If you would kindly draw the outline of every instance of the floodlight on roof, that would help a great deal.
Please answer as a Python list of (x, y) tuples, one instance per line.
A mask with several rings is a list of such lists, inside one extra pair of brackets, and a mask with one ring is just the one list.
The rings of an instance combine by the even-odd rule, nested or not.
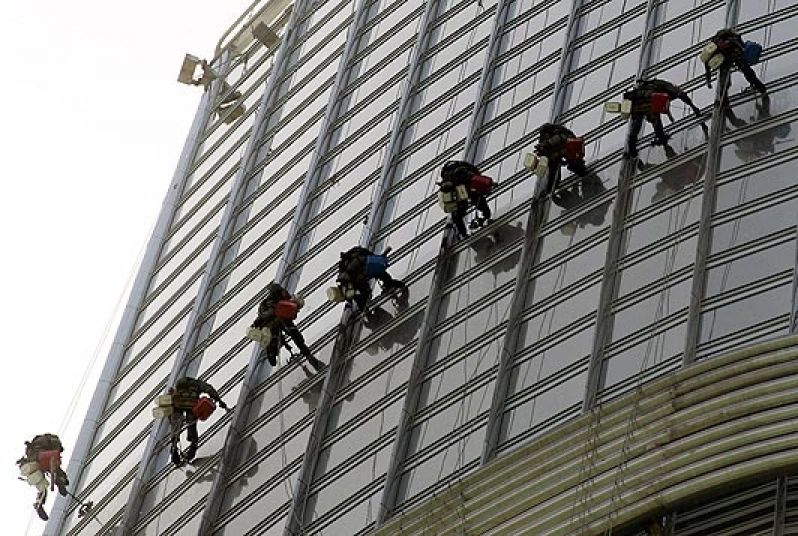
[[(241, 104), (235, 107), (231, 106), (219, 109), (219, 115), (223, 116), (223, 123), (228, 125), (234, 122), (242, 116), (246, 111), (245, 105)], [(224, 115), (230, 108), (233, 110), (228, 114)]]
[[(206, 60), (202, 60), (190, 54), (186, 54), (183, 61), (178, 78), (179, 82), (189, 85), (201, 85), (207, 88), (213, 80), (219, 77)], [(201, 69), (201, 73), (199, 77), (194, 76), (198, 65)]]
[(181, 83), (189, 85), (198, 85), (194, 78), (194, 74), (198, 65), (200, 64), (200, 59), (190, 54), (185, 54), (177, 80)]
[(266, 23), (260, 22), (252, 28), (252, 33), (255, 38), (269, 49), (273, 49), (279, 42), (279, 37)]

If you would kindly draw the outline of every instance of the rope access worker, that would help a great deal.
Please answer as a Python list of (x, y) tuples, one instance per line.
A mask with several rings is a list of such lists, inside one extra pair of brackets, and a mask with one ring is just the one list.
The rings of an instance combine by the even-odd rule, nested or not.
[[(171, 442), (171, 459), (176, 467), (182, 467), (186, 462), (190, 462), (194, 459), (198, 446), (199, 437), (197, 427), (197, 420), (206, 420), (215, 409), (214, 401), (222, 409), (229, 410), (227, 406), (213, 386), (201, 380), (189, 377), (183, 377), (178, 380), (173, 388), (168, 389), (171, 396), (174, 409), (172, 425), (176, 427), (173, 431)], [(189, 444), (182, 454), (178, 446), (182, 426), (186, 427)], [(208, 395), (202, 398), (201, 395)]]
[(273, 281), (266, 288), (266, 296), (259, 305), (258, 316), (252, 324), (252, 328), (269, 331), (269, 338), (265, 345), (267, 359), (272, 366), (276, 365), (280, 344), (286, 344), (283, 338), (284, 334), (296, 344), (301, 354), (317, 372), (324, 368), (324, 364), (313, 356), (302, 334), (292, 321), (296, 319), (299, 310), (304, 306), (304, 300), (298, 296), (292, 295), (278, 283)]
[(465, 218), (470, 207), (474, 206), (481, 215), (476, 217), (470, 224), (471, 229), (477, 229), (491, 222), (491, 211), (487, 202), (486, 197), (492, 190), (494, 184), (492, 179), (481, 174), (480, 170), (471, 163), (463, 161), (447, 161), (440, 172), (442, 180), (439, 184), (439, 203), (444, 212), (451, 214), (452, 220), (461, 238), (469, 237), (465, 224)]
[(16, 462), (19, 467), (21, 475), (20, 479), (26, 481), (37, 489), (37, 494), (34, 509), (42, 520), (47, 520), (48, 516), (43, 507), (47, 497), (47, 491), (51, 484), (47, 479), (46, 474), (49, 474), (52, 479), (52, 485), (56, 486), (61, 495), (67, 495), (68, 477), (61, 467), (61, 454), (64, 450), (58, 435), (46, 433), (34, 437), (31, 441), (25, 441), (25, 455)]
[(706, 80), (707, 86), (711, 88), (711, 71), (716, 68), (726, 72), (733, 66), (737, 67), (751, 87), (761, 93), (767, 99), (767, 89), (763, 82), (758, 78), (753, 70), (752, 65), (757, 63), (762, 50), (762, 46), (752, 42), (743, 42), (742, 37), (729, 27), (720, 30), (711, 38), (711, 42), (705, 47), (700, 56), (705, 65)]
[(335, 302), (346, 301), (351, 304), (353, 301), (357, 306), (359, 311), (364, 312), (371, 295), (370, 281), (375, 278), (381, 281), (384, 293), (397, 291), (400, 299), (406, 299), (407, 293), (407, 287), (404, 282), (391, 277), (387, 270), (388, 265), (387, 254), (378, 255), (366, 248), (360, 246), (356, 246), (340, 254), (340, 260), (338, 264), (339, 275), (336, 282), (338, 286), (328, 289), (328, 296), (330, 300)]
[(577, 136), (569, 129), (561, 125), (550, 123), (544, 123), (539, 129), (540, 136), (539, 141), (535, 146), (535, 153), (540, 157), (546, 157), (548, 161), (547, 181), (545, 195), (551, 196), (556, 187), (561, 166), (566, 165), (568, 170), (580, 177), (588, 176), (588, 171), (584, 159), (584, 139)]
[(701, 118), (701, 111), (695, 105), (685, 91), (668, 81), (656, 79), (646, 80), (639, 79), (634, 89), (624, 93), (624, 99), (631, 101), (631, 125), (627, 140), (626, 157), (636, 158), (638, 154), (637, 147), (637, 140), (645, 118), (654, 128), (655, 138), (652, 145), (665, 145), (670, 137), (665, 133), (660, 114), (666, 114), (673, 121), (669, 106), (671, 100), (679, 99), (692, 109), (697, 118)]

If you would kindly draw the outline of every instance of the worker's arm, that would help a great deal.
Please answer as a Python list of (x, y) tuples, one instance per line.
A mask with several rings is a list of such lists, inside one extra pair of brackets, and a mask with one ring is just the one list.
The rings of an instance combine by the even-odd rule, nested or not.
[(227, 409), (227, 406), (213, 386), (205, 382), (198, 380), (200, 382), (199, 391), (208, 395), (215, 401), (224, 409)]
[(687, 93), (683, 90), (679, 90), (677, 97), (679, 99), (692, 109), (692, 110), (697, 117), (701, 117), (701, 111), (693, 102)]

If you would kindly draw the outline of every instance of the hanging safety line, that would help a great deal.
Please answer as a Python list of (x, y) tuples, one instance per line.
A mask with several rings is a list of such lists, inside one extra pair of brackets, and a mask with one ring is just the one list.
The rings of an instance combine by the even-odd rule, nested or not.
[[(671, 289), (671, 282), (679, 250), (685, 231), (692, 201), (695, 197), (698, 184), (704, 184), (706, 179), (708, 159), (706, 154), (704, 158), (703, 182), (696, 176), (690, 189), (679, 223), (674, 244), (670, 248), (665, 260), (662, 289), (659, 293), (655, 319), (650, 329), (651, 336), (647, 339), (645, 352), (636, 379), (631, 412), (626, 424), (621, 451), (621, 463), (616, 467), (612, 493), (610, 501), (609, 526), (605, 534), (612, 536), (614, 518), (620, 506), (616, 503), (621, 501), (620, 490), (624, 478), (623, 473), (628, 464), (630, 444), (642, 396), (642, 386), (644, 382), (644, 372), (648, 369), (649, 363), (661, 321), (663, 320), (665, 305), (669, 303)], [(721, 107), (727, 95), (728, 85), (724, 85), (722, 92)], [(717, 112), (722, 114), (723, 110)]]
[[(609, 526), (605, 534), (612, 536), (613, 519), (618, 510), (616, 504), (620, 499), (620, 487), (623, 481), (623, 470), (628, 465), (629, 448), (632, 432), (632, 428), (636, 420), (640, 402), (642, 396), (643, 372), (647, 369), (665, 307), (670, 308), (671, 278), (682, 239), (690, 209), (691, 203), (695, 195), (696, 188), (699, 183), (697, 175), (691, 187), (679, 224), (675, 243), (666, 256), (663, 277), (664, 281), (659, 296), (654, 322), (651, 327), (651, 337), (647, 338), (646, 349), (637, 376), (633, 399), (633, 407), (625, 429), (621, 462), (616, 469), (610, 501)], [(582, 499), (585, 503), (580, 509), (580, 533), (584, 535), (586, 528), (587, 507), (586, 503), (590, 488), (594, 479), (595, 460), (599, 446), (598, 441), (598, 428), (600, 421), (599, 408), (593, 408), (594, 417), (591, 421), (591, 437), (588, 446), (590, 460), (589, 465), (590, 476), (584, 486)], [(695, 21), (693, 27), (693, 41), (696, 41)], [(704, 176), (706, 176), (706, 154), (705, 157)], [(671, 212), (669, 218), (671, 222), (673, 217)]]
[[(739, 189), (736, 202), (736, 206), (741, 206), (745, 202), (751, 177), (750, 175), (746, 175), (739, 180)], [(739, 233), (742, 227), (740, 218), (737, 218), (733, 221), (727, 250), (730, 249), (736, 245), (739, 238)], [(725, 291), (730, 276), (732, 261), (730, 261), (725, 264), (722, 275), (718, 295)], [(717, 317), (718, 310), (716, 309), (711, 312), (712, 317), (707, 340), (711, 340), (713, 336)], [(772, 26), (770, 25), (765, 28), (765, 38), (762, 45), (769, 45), (772, 34)], [(760, 80), (764, 78), (766, 73), (767, 61), (762, 61), (760, 69)], [(775, 0), (769, 0), (768, 5), (768, 14), (772, 14), (775, 9)], [(732, 106), (727, 98), (723, 102), (728, 106)]]
[[(416, 224), (415, 232), (415, 236), (419, 236), (427, 227), (427, 223), (433, 208), (432, 207), (422, 213)], [(438, 138), (435, 154), (439, 156), (448, 143), (449, 137), (454, 125), (447, 127), (443, 135)], [(430, 197), (437, 186), (435, 178), (435, 168), (430, 173), (431, 180), (427, 180), (424, 194), (425, 198)], [(466, 71), (470, 58), (466, 58), (460, 65), (457, 82), (452, 87), (456, 87), (460, 85), (466, 77)], [(447, 119), (452, 117), (460, 94), (459, 93), (450, 98), (446, 115)], [(476, 34), (480, 24), (476, 24), (471, 30), (464, 50), (470, 50), (473, 45)], [(410, 254), (409, 269), (415, 268), (419, 253), (419, 248), (415, 248)], [(480, 16), (483, 9), (477, 5), (477, 14), (475, 18)], [(449, 21), (443, 23), (444, 30)], [(415, 88), (408, 88), (410, 92)], [(474, 106), (479, 105), (476, 102)]]
[(626, 425), (621, 451), (621, 463), (617, 466), (610, 503), (608, 536), (612, 536), (613, 520), (619, 508), (620, 497), (620, 488), (624, 480), (624, 472), (629, 460), (631, 440), (636, 422), (642, 396), (642, 386), (644, 382), (644, 373), (649, 367), (651, 356), (657, 340), (660, 324), (665, 314), (665, 310), (669, 308), (672, 278), (684, 232), (688, 228), (686, 224), (692, 202), (695, 197), (696, 187), (699, 183), (698, 177), (696, 177), (691, 188), (681, 216), (675, 241), (667, 254), (664, 268), (662, 288), (659, 295), (654, 321), (650, 329), (650, 335), (647, 340), (643, 358), (637, 376), (634, 392), (632, 410)]
[[(449, 136), (452, 129), (448, 127), (443, 136), (439, 137), (435, 154), (440, 154), (443, 146), (448, 143)], [(416, 230), (415, 234), (419, 235), (422, 229), (426, 227), (426, 223), (429, 217), (431, 211), (426, 209), (416, 225)], [(465, 78), (466, 70), (470, 59), (467, 59), (461, 63), (458, 74), (458, 79), (454, 86), (459, 86)], [(465, 50), (469, 50), (473, 45), (474, 39), (477, 31), (480, 25), (478, 24), (470, 30)], [(450, 99), (447, 111), (447, 117), (452, 117), (457, 101), (459, 94)], [(426, 182), (425, 197), (429, 197), (433, 189), (436, 185), (434, 178)], [(414, 267), (418, 254), (418, 248), (411, 253), (410, 267)], [(428, 326), (429, 332), (433, 332), (435, 321), (432, 319), (428, 319)], [(485, 10), (481, 6), (477, 6), (477, 17)], [(425, 426), (420, 442), (423, 443), (427, 428)], [(467, 338), (468, 316), (465, 323), (466, 336)], [(452, 340), (450, 338), (447, 354), (450, 352)], [(449, 21), (443, 23), (443, 32)], [(439, 384), (436, 398), (442, 386)], [(467, 283), (467, 287), (470, 286), (470, 278)], [(469, 264), (471, 259), (467, 254)], [(412, 484), (412, 474), (409, 483)], [(434, 176), (435, 170), (430, 172)]]
[[(462, 482), (464, 475), (462, 471), (465, 459), (465, 451), (473, 434), (469, 434), (459, 440), (454, 444), (446, 446), (436, 480), (440, 481), (444, 471), (450, 447), (457, 447), (457, 461), (451, 474), (456, 476), (446, 485), (448, 489)], [(463, 384), (466, 388), (470, 385), (480, 369), (483, 361), (493, 346), (493, 342), (484, 346), (476, 355), (477, 359), (470, 374), (467, 370), (468, 366), (468, 354), (462, 359), (463, 369), (465, 379)], [(459, 401), (458, 411), (453, 422), (452, 429), (445, 437), (454, 436), (457, 431), (466, 421), (466, 415), (469, 411), (472, 403), (471, 396), (464, 394)], [(470, 290), (471, 280), (473, 274), (469, 274), (472, 259), (468, 249), (464, 249), (462, 253), (466, 254), (466, 269), (463, 274), (470, 276), (466, 284), (466, 306), (464, 310), (469, 312), (464, 322), (466, 333), (468, 322), (471, 316), (472, 306)], [(455, 510), (464, 527), (466, 526), (465, 511), (465, 504), (466, 498), (460, 488), (457, 503), (452, 506), (450, 502), (447, 506)], [(504, 313), (496, 325), (506, 322), (513, 304), (509, 302)], [(429, 527), (431, 511), (424, 517), (425, 529)], [(422, 432), (419, 444), (423, 444), (428, 426)], [(484, 404), (487, 393), (487, 389), (483, 394), (480, 405)], [(451, 354), (451, 339), (447, 348), (447, 355)], [(442, 382), (438, 387), (435, 398), (436, 400), (442, 386)], [(488, 307), (496, 308), (498, 304), (494, 304)], [(412, 474), (408, 486), (412, 485)], [(501, 261), (499, 253), (497, 262)], [(501, 355), (500, 351), (495, 355)]]

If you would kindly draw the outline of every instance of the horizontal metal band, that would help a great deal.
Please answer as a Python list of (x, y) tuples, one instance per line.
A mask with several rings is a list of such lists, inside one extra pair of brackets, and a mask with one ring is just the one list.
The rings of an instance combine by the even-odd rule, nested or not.
[(697, 363), (651, 382), (568, 423), (481, 468), (414, 509), (390, 521), (376, 534), (578, 534), (593, 535), (674, 507), (686, 499), (722, 488), (728, 482), (749, 479), (794, 467), (798, 462), (798, 337), (790, 335)]

